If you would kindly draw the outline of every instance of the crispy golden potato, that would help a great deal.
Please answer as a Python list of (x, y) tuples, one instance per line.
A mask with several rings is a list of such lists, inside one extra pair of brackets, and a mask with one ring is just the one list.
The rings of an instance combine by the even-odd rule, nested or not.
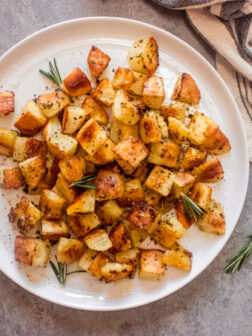
[(76, 150), (78, 145), (78, 141), (72, 137), (64, 134), (56, 134), (46, 139), (46, 141), (47, 145), (50, 152), (58, 159), (62, 159), (67, 156), (73, 155), (74, 154)]
[(86, 117), (86, 113), (84, 109), (77, 106), (70, 105), (65, 107), (64, 110), (62, 121), (62, 133), (65, 134), (70, 135), (80, 129), (84, 122)]
[(141, 138), (144, 143), (160, 142), (162, 138), (163, 137), (167, 137), (168, 135), (168, 129), (167, 125), (162, 116), (161, 116), (156, 112), (151, 110), (151, 111), (146, 112), (140, 120), (139, 127), (140, 134)]
[(215, 158), (211, 160), (204, 163), (197, 167), (192, 170), (192, 174), (196, 176), (197, 183), (198, 182), (213, 183), (218, 182), (223, 179), (224, 175), (223, 167), (222, 167), (221, 163), (218, 158)]
[(200, 146), (201, 150), (206, 150), (209, 154), (216, 155), (221, 155), (226, 153), (230, 151), (231, 149), (231, 147), (230, 143), (228, 139), (220, 129), (217, 129), (212, 135), (207, 138), (203, 145)]
[(127, 277), (131, 274), (133, 270), (133, 266), (129, 264), (109, 263), (106, 264), (106, 265), (101, 268), (101, 271), (102, 277), (106, 282), (110, 282), (119, 280)]
[(56, 187), (61, 195), (66, 199), (68, 203), (73, 203), (77, 197), (78, 196), (78, 192), (76, 188), (74, 187), (69, 188), (70, 183), (66, 180), (62, 173), (60, 172), (58, 175), (56, 183)]
[(83, 149), (91, 156), (93, 156), (99, 149), (104, 143), (107, 138), (106, 132), (105, 131), (102, 126), (101, 126), (93, 119), (89, 119), (83, 126), (79, 131), (76, 137)]
[(148, 162), (155, 164), (173, 168), (178, 168), (178, 163), (180, 152), (180, 147), (176, 144), (170, 141), (163, 141), (165, 142), (156, 143), (152, 143), (150, 153), (148, 157)]
[(76, 261), (79, 260), (82, 255), (84, 251), (84, 245), (81, 241), (74, 239), (72, 239), (61, 237), (58, 244), (57, 249), (57, 261), (63, 264), (71, 264)]
[(73, 96), (86, 95), (86, 94), (91, 92), (92, 91), (92, 87), (90, 81), (85, 74), (80, 68), (76, 67), (63, 81), (63, 89), (68, 95)]
[(152, 76), (147, 79), (144, 84), (142, 94), (144, 103), (149, 107), (153, 109), (159, 109), (161, 106), (165, 98), (165, 92), (164, 88), (163, 79), (160, 77), (156, 76)]
[(87, 61), (91, 75), (98, 78), (108, 65), (111, 59), (110, 57), (103, 52), (98, 48), (96, 46), (92, 46), (89, 53)]
[(98, 201), (102, 201), (106, 200), (119, 198), (123, 195), (124, 189), (124, 183), (122, 175), (113, 172), (109, 170), (102, 169), (101, 171), (100, 169), (95, 180), (95, 185), (98, 189), (96, 192), (96, 198)]
[(92, 96), (87, 96), (82, 106), (83, 110), (85, 111), (85, 115), (87, 119), (91, 118), (98, 122), (98, 123), (105, 124), (105, 125), (108, 124), (109, 119), (107, 111), (97, 102), (94, 100)]
[(17, 204), (15, 208), (11, 207), (8, 217), (10, 222), (15, 225), (21, 234), (24, 234), (29, 232), (41, 218), (42, 215), (39, 209), (31, 202), (29, 202), (27, 198), (23, 197), (22, 197), (20, 202)]
[(79, 262), (79, 266), (81, 270), (83, 270), (88, 271), (90, 266), (95, 258), (98, 252), (90, 249), (86, 249), (84, 253), (80, 259)]
[(112, 120), (110, 130), (110, 137), (113, 142), (117, 144), (118, 143), (131, 137), (138, 139), (139, 138), (138, 125), (139, 124), (131, 125), (127, 125), (117, 120)]
[(204, 214), (196, 223), (200, 230), (207, 232), (212, 234), (221, 235), (225, 234), (225, 220), (224, 211), (220, 203), (214, 199), (211, 199), (209, 203), (208, 202), (207, 214)]
[(70, 215), (75, 215), (81, 213), (87, 213), (94, 212), (95, 208), (95, 190), (89, 189), (88, 189), (79, 196), (76, 199), (72, 204), (68, 206), (67, 211), (67, 215), (72, 216)]
[(143, 86), (145, 82), (147, 79), (147, 75), (145, 75), (145, 74), (133, 71), (133, 74), (134, 78), (133, 83), (132, 83), (125, 87), (126, 90), (131, 94), (132, 94), (136, 95), (141, 96), (143, 91)]
[(186, 105), (180, 102), (175, 102), (167, 106), (161, 106), (160, 113), (163, 117), (167, 119), (170, 117), (172, 117), (181, 121), (182, 122), (186, 121), (185, 120), (186, 114)]
[(134, 278), (138, 265), (139, 261), (140, 251), (138, 248), (132, 248), (128, 250), (116, 253), (115, 257), (115, 261), (118, 263), (123, 264), (129, 264), (133, 266), (133, 270), (129, 277), (132, 279), (133, 278)]
[(38, 105), (32, 100), (28, 100), (26, 104), (22, 109), (20, 113), (17, 117), (15, 121), (14, 125), (23, 135), (32, 136), (40, 132), (40, 131), (45, 125), (47, 121), (47, 119), (45, 115), (41, 112)]
[(45, 267), (48, 262), (51, 248), (51, 245), (49, 241), (44, 241), (40, 239), (26, 238), (18, 236), (17, 236), (15, 240), (15, 260), (24, 264), (31, 266), (41, 266)]
[(185, 125), (179, 120), (175, 118), (171, 117), (168, 117), (169, 127), (169, 135), (172, 140), (178, 144), (181, 144), (187, 140), (189, 136), (189, 131)]
[(114, 102), (115, 96), (115, 91), (111, 83), (108, 78), (105, 78), (101, 80), (95, 89), (93, 93), (93, 98), (99, 102), (109, 107), (111, 107)]
[(129, 233), (127, 229), (123, 223), (118, 223), (114, 226), (113, 226), (109, 234), (109, 239), (111, 240), (113, 248), (112, 249), (118, 252), (119, 251), (125, 251), (131, 248), (131, 244), (130, 237)]
[(106, 231), (102, 229), (96, 229), (87, 234), (84, 238), (84, 242), (88, 247), (89, 248), (96, 251), (101, 251), (101, 252), (109, 250), (111, 247), (112, 249), (112, 244)]
[(116, 71), (112, 80), (112, 84), (114, 88), (118, 90), (129, 86), (134, 82), (135, 82), (136, 78), (135, 79), (134, 73), (131, 69), (125, 68), (119, 66)]
[(52, 191), (46, 189), (42, 191), (40, 199), (40, 208), (42, 212), (44, 218), (51, 219), (61, 219), (63, 215), (66, 206), (66, 202), (64, 198)]
[(45, 141), (54, 136), (57, 135), (61, 134), (62, 128), (61, 129), (61, 124), (58, 118), (58, 116), (53, 116), (55, 117), (50, 118), (47, 123), (43, 130), (42, 135), (42, 140)]
[(56, 91), (56, 92), (47, 93), (43, 94), (38, 97), (38, 105), (41, 112), (42, 113), (48, 118), (52, 117), (56, 115), (66, 106), (70, 103), (70, 99), (67, 95), (60, 91)]
[(134, 125), (138, 122), (140, 118), (140, 114), (136, 103), (128, 96), (126, 91), (122, 89), (121, 89), (116, 92), (116, 93), (113, 106), (112, 109), (114, 119), (120, 121), (125, 124), (128, 125)]
[(114, 161), (115, 161), (115, 155), (113, 151), (113, 149), (115, 146), (114, 142), (109, 138), (107, 138), (103, 144), (96, 152), (93, 156), (88, 155), (84, 158), (88, 161), (89, 161), (93, 162), (96, 165), (103, 165), (108, 164)]
[(100, 252), (94, 257), (94, 258), (88, 268), (88, 272), (89, 272), (98, 279), (100, 280), (104, 277), (103, 276), (101, 272), (102, 267), (104, 267), (107, 263), (111, 262), (111, 259), (106, 255)]
[(98, 227), (101, 223), (97, 215), (93, 212), (91, 213), (83, 214), (79, 214), (76, 216), (68, 216), (67, 223), (68, 221), (69, 226), (77, 238), (82, 238), (88, 233), (92, 230)]
[(40, 182), (45, 175), (46, 171), (46, 162), (44, 157), (40, 156), (37, 156), (30, 158), (18, 164), (22, 172), (22, 174), (25, 180), (29, 187), (33, 189), (37, 187), (39, 182)]
[(124, 187), (124, 192), (121, 198), (117, 200), (120, 206), (125, 207), (131, 206), (132, 205), (134, 201), (142, 199), (144, 199), (144, 195), (141, 183), (140, 182), (138, 179), (132, 179), (127, 181), (126, 180)]
[(35, 156), (44, 155), (45, 153), (45, 148), (42, 141), (32, 138), (25, 137), (21, 137), (17, 136), (16, 139), (13, 149), (13, 159), (16, 161), (21, 162)]
[(0, 184), (1, 188), (6, 189), (14, 189), (22, 187), (24, 185), (24, 181), (22, 173), (20, 168), (18, 167), (14, 167), (16, 168), (11, 168), (3, 169), (3, 167), (0, 171)]
[(17, 133), (14, 131), (9, 130), (5, 128), (0, 127), (0, 154), (2, 154), (6, 156), (12, 156), (14, 149), (17, 136)]
[(143, 250), (145, 249), (141, 250), (140, 259), (139, 274), (139, 278), (142, 280), (160, 280), (161, 277), (165, 275), (165, 266), (162, 262), (162, 258), (164, 254), (164, 252), (160, 250), (154, 249)]
[(186, 212), (184, 204), (182, 197), (180, 197), (175, 207), (177, 218), (179, 222), (183, 225), (185, 229), (187, 229), (193, 224), (194, 220), (193, 216), (190, 212), (191, 221), (190, 219), (190, 222), (186, 215)]
[(153, 190), (159, 193), (163, 196), (168, 196), (171, 190), (173, 182), (175, 178), (175, 176), (172, 172), (167, 169), (160, 166), (155, 166), (149, 175), (146, 181), (145, 182), (145, 186), (152, 190)]
[(190, 75), (186, 73), (182, 73), (179, 77), (175, 85), (175, 86), (171, 99), (190, 104), (195, 105), (195, 104), (199, 104), (200, 100), (200, 91), (197, 86), (197, 85), (194, 80)]
[(132, 245), (134, 247), (139, 247), (143, 241), (147, 238), (148, 234), (148, 231), (144, 230), (141, 229), (132, 223), (130, 222), (125, 222), (125, 224), (127, 228), (131, 239)]
[(192, 257), (192, 253), (184, 249), (180, 244), (176, 242), (176, 243), (167, 250), (164, 254), (162, 258), (162, 262), (166, 265), (178, 268), (179, 269), (190, 272), (191, 271), (192, 263), (191, 259)]
[(195, 168), (196, 167), (203, 163), (206, 159), (207, 155), (207, 152), (205, 151), (201, 151), (197, 149), (189, 146), (185, 153), (181, 164), (181, 168), (186, 170)]
[(69, 229), (67, 225), (62, 219), (54, 220), (43, 219), (41, 225), (41, 238), (50, 240), (55, 241), (59, 240), (61, 237), (70, 238), (70, 233)]
[(172, 192), (176, 198), (179, 198), (181, 196), (181, 192), (185, 194), (186, 194), (189, 192), (193, 185), (195, 181), (195, 177), (189, 173), (185, 172), (176, 172), (175, 174), (175, 178), (172, 187)]
[(147, 177), (149, 172), (149, 168), (148, 163), (146, 158), (144, 161), (142, 161), (141, 165), (135, 169), (133, 173), (132, 172), (132, 177), (137, 178), (142, 184), (146, 179)]
[(14, 112), (15, 107), (14, 100), (14, 92), (10, 91), (1, 91), (0, 94), (0, 115), (1, 117), (9, 115), (9, 114)]
[(70, 183), (76, 181), (80, 179), (84, 176), (85, 170), (85, 159), (81, 156), (73, 155), (75, 156), (70, 156), (66, 157), (60, 161), (59, 160), (58, 166), (59, 164), (59, 168), (63, 175)]
[(123, 212), (122, 208), (113, 200), (110, 200), (106, 202), (97, 209), (97, 214), (101, 220), (103, 224), (112, 224), (114, 223), (122, 216)]
[(159, 193), (152, 190), (146, 187), (144, 189), (144, 198), (146, 202), (150, 205), (154, 206), (158, 206), (159, 203), (162, 196)]
[(150, 36), (150, 38), (141, 39), (141, 40), (134, 42), (134, 43), (131, 47), (127, 56), (127, 59), (132, 69), (137, 72), (143, 73), (147, 75), (152, 75), (156, 70), (159, 64), (159, 61), (158, 46), (154, 38)]
[(212, 188), (209, 186), (207, 186), (202, 183), (196, 183), (193, 188), (192, 191), (190, 198), (198, 205), (205, 210), (207, 210), (211, 199), (212, 192)]

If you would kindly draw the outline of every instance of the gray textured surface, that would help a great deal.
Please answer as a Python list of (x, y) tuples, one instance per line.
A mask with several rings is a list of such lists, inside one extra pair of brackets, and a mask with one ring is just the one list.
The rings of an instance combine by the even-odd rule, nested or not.
[[(252, 260), (238, 273), (232, 277), (224, 274), (223, 269), (226, 259), (234, 253), (244, 242), (246, 235), (252, 232), (251, 218), (252, 178), (250, 184), (245, 206), (234, 234), (218, 258), (194, 281), (178, 292), (162, 300), (146, 306), (126, 311), (105, 313), (85, 312), (68, 309), (49, 303), (26, 292), (0, 273), (0, 336), (67, 335), (97, 335), (101, 336), (110, 335), (145, 335), (149, 336), (166, 335), (186, 336), (197, 335), (204, 336), (221, 335), (236, 336), (241, 335), (246, 336), (251, 335), (252, 315), (252, 301), (251, 297), (252, 283)], [(184, 12), (177, 13), (158, 8), (144, 0), (45, 0), (11, 0), (1, 3), (0, 18), (0, 54), (20, 40), (39, 29), (60, 21), (79, 17), (104, 15), (109, 16), (119, 16), (141, 20), (158, 26), (169, 31), (185, 40), (214, 64), (214, 55), (207, 45), (198, 38), (187, 23)]]

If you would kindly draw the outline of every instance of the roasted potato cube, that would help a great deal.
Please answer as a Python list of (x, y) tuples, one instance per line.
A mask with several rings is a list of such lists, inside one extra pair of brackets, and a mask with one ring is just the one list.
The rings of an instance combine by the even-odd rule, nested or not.
[(171, 117), (168, 118), (169, 126), (169, 135), (172, 140), (177, 143), (180, 144), (184, 142), (188, 139), (189, 135), (189, 131), (185, 125), (179, 120), (175, 118)]
[(133, 72), (134, 77), (134, 81), (126, 87), (125, 88), (129, 93), (141, 96), (143, 91), (143, 86), (145, 82), (147, 79), (147, 75), (146, 75), (142, 73), (137, 72)]
[(153, 111), (149, 111), (144, 114), (144, 115), (140, 120), (139, 127), (140, 135), (143, 142), (145, 143), (160, 142), (162, 138), (163, 137), (167, 137), (168, 135), (168, 129), (167, 125), (162, 117), (157, 113)]
[(77, 197), (78, 195), (77, 189), (74, 187), (69, 188), (70, 183), (66, 180), (62, 173), (59, 173), (58, 176), (56, 183), (56, 186), (61, 195), (66, 199), (68, 203), (73, 203)]
[(19, 167), (14, 167), (16, 168), (12, 168), (2, 169), (0, 171), (0, 184), (1, 188), (6, 189), (15, 189), (23, 186), (24, 185), (24, 181), (21, 170)]
[(141, 140), (131, 137), (127, 139), (122, 141), (116, 145), (113, 149), (118, 159), (122, 160), (132, 167), (134, 171), (148, 155), (148, 150), (147, 148)]
[(159, 61), (158, 46), (154, 38), (150, 36), (150, 38), (141, 39), (141, 40), (134, 42), (134, 43), (131, 47), (127, 56), (127, 59), (129, 63), (131, 68), (135, 71), (143, 73), (148, 75), (152, 75), (156, 70), (159, 64)]
[(65, 134), (70, 135), (80, 129), (84, 122), (86, 117), (86, 113), (84, 109), (77, 106), (70, 105), (65, 107), (64, 110), (62, 122), (62, 133)]
[(111, 107), (114, 102), (115, 96), (115, 92), (111, 82), (110, 82), (108, 78), (103, 78), (105, 79), (101, 80), (95, 89), (93, 93), (93, 98), (99, 102), (109, 107)]
[(93, 156), (88, 155), (84, 158), (87, 160), (92, 162), (97, 165), (103, 165), (108, 164), (114, 161), (115, 161), (115, 155), (112, 149), (116, 146), (110, 138), (107, 138), (104, 143)]
[(14, 92), (10, 91), (4, 91), (0, 92), (0, 115), (1, 117), (9, 115), (9, 114), (14, 112), (14, 107), (15, 109), (14, 102)]
[(167, 119), (170, 117), (172, 117), (181, 121), (182, 122), (186, 121), (185, 120), (186, 114), (186, 105), (182, 103), (178, 102), (174, 102), (174, 103), (167, 106), (162, 106), (160, 110), (160, 114), (165, 118)]
[(75, 202), (68, 206), (67, 211), (67, 215), (72, 216), (70, 215), (75, 215), (79, 213), (87, 213), (94, 212), (95, 208), (95, 190), (89, 189), (88, 189), (79, 196), (76, 198)]
[(148, 162), (155, 164), (173, 168), (177, 168), (178, 167), (178, 163), (180, 152), (180, 147), (176, 144), (172, 142), (168, 141), (163, 141), (165, 142), (156, 143), (152, 143), (150, 153), (148, 157)]
[(44, 155), (45, 153), (45, 148), (42, 142), (42, 141), (33, 138), (21, 137), (18, 136), (16, 139), (13, 150), (13, 159), (16, 161), (21, 162), (35, 156)]
[(134, 247), (139, 247), (144, 240), (148, 237), (148, 231), (144, 230), (141, 230), (140, 228), (129, 222), (126, 222), (125, 224), (127, 228), (131, 239), (132, 245)]
[(56, 156), (58, 159), (62, 159), (67, 156), (72, 155), (74, 154), (76, 150), (78, 145), (78, 141), (70, 136), (62, 134), (56, 134), (56, 135), (49, 137), (46, 141), (48, 148), (52, 154)]
[(207, 138), (203, 145), (199, 146), (202, 150), (206, 150), (209, 154), (216, 155), (221, 155), (226, 153), (230, 151), (231, 149), (231, 147), (230, 143), (228, 139), (220, 129), (217, 129), (212, 135)]
[(105, 130), (93, 119), (89, 119), (83, 126), (79, 131), (77, 135), (77, 139), (84, 150), (91, 156), (93, 156), (104, 143), (107, 137)]
[(80, 68), (76, 67), (72, 72), (72, 73), (67, 76), (63, 81), (63, 89), (68, 95), (73, 96), (86, 95), (86, 94), (91, 92), (92, 91), (92, 87), (90, 81), (83, 71)]
[(99, 252), (92, 261), (88, 269), (88, 273), (89, 272), (98, 279), (101, 280), (103, 276), (102, 275), (101, 271), (102, 267), (104, 267), (107, 263), (111, 262), (111, 259), (106, 255), (100, 252)]
[(180, 244), (176, 242), (176, 243), (167, 250), (164, 254), (162, 258), (162, 262), (167, 265), (173, 267), (175, 267), (182, 270), (190, 272), (191, 270), (192, 264), (191, 260), (192, 254), (188, 251), (183, 248)]
[(98, 208), (97, 213), (100, 219), (102, 220), (103, 224), (112, 224), (122, 216), (123, 212), (123, 211), (119, 205), (113, 200), (106, 201), (103, 205)]
[(214, 199), (211, 199), (208, 205), (207, 212), (207, 214), (204, 214), (196, 223), (200, 230), (207, 232), (212, 234), (221, 235), (225, 234), (225, 220), (224, 211), (220, 203)]
[(108, 124), (109, 118), (107, 111), (97, 102), (94, 100), (92, 96), (87, 96), (82, 106), (83, 110), (85, 111), (85, 115), (87, 119), (91, 118), (95, 120), (97, 122), (103, 124)]
[(213, 183), (222, 180), (224, 176), (224, 172), (221, 163), (218, 158), (215, 158), (211, 160), (206, 162), (199, 166), (193, 169), (192, 174), (196, 176), (197, 183), (198, 182)]
[(21, 234), (24, 234), (29, 232), (35, 225), (40, 219), (42, 215), (39, 209), (38, 209), (34, 206), (32, 202), (30, 202), (24, 197), (22, 197), (20, 202), (17, 204), (15, 208), (11, 207), (8, 217), (9, 217), (9, 221), (16, 226)]
[(128, 217), (131, 223), (138, 227), (142, 230), (145, 230), (149, 232), (147, 233), (152, 233), (155, 229), (160, 219), (160, 216), (155, 208), (150, 205), (148, 205), (144, 200), (140, 200), (134, 202), (130, 213)]
[(115, 258), (116, 262), (122, 264), (129, 264), (133, 266), (133, 270), (131, 274), (130, 273), (130, 278), (134, 278), (137, 268), (139, 260), (140, 252), (141, 251), (137, 248), (132, 248), (128, 250), (116, 253)]
[(85, 159), (81, 156), (76, 155), (74, 156), (70, 156), (66, 157), (60, 161), (59, 162), (59, 168), (63, 175), (70, 183), (78, 180), (82, 178), (83, 178), (85, 171)]
[(88, 270), (89, 268), (95, 258), (97, 254), (97, 252), (93, 250), (89, 249), (86, 249), (84, 253), (80, 259), (79, 262), (79, 266), (81, 270), (89, 271)]
[(117, 223), (111, 230), (109, 234), (109, 238), (111, 241), (113, 246), (113, 250), (117, 251), (123, 251), (127, 250), (132, 247), (131, 246), (130, 236), (128, 231), (124, 224), (122, 223)]
[(51, 220), (43, 219), (41, 225), (41, 237), (44, 239), (55, 241), (59, 240), (61, 237), (70, 238), (70, 232), (68, 227), (66, 223), (62, 220)]
[(53, 116), (55, 117), (50, 118), (47, 123), (43, 130), (42, 136), (42, 140), (45, 141), (49, 140), (53, 136), (61, 134), (62, 129), (61, 124), (58, 118), (58, 116)]
[(72, 239), (61, 237), (58, 244), (57, 249), (57, 261), (63, 264), (71, 264), (76, 261), (79, 260), (82, 255), (84, 251), (84, 245), (81, 241), (74, 239)]
[(161, 277), (165, 275), (165, 266), (162, 262), (162, 260), (164, 253), (163, 251), (155, 249), (153, 249), (143, 250), (145, 249), (141, 250), (140, 258), (139, 277), (142, 280), (160, 280)]
[(51, 245), (49, 241), (42, 240), (40, 239), (26, 238), (18, 236), (17, 236), (15, 240), (15, 260), (24, 264), (31, 266), (44, 266), (48, 263), (51, 247)]
[(132, 205), (134, 201), (142, 199), (144, 199), (144, 195), (141, 183), (140, 182), (138, 179), (132, 179), (127, 181), (126, 180), (124, 187), (124, 192), (121, 198), (119, 200), (118, 198), (119, 205), (121, 205), (123, 207), (127, 207)]
[(40, 199), (40, 208), (43, 214), (43, 217), (49, 219), (61, 219), (66, 205), (66, 202), (64, 198), (52, 191), (46, 189), (42, 191)]
[(106, 282), (110, 282), (119, 280), (127, 277), (131, 274), (133, 270), (133, 266), (129, 264), (109, 263), (106, 264), (106, 265), (101, 268), (101, 271), (102, 277)]
[(46, 172), (46, 162), (44, 157), (40, 156), (37, 156), (30, 158), (18, 164), (22, 172), (22, 174), (26, 182), (31, 189), (36, 188), (44, 176)]
[(181, 168), (186, 170), (195, 168), (205, 161), (207, 156), (207, 152), (203, 152), (197, 149), (189, 146), (185, 153), (181, 164)]
[(194, 80), (190, 75), (186, 73), (182, 73), (179, 77), (175, 85), (173, 93), (171, 99), (190, 104), (195, 105), (195, 104), (199, 104), (200, 100), (200, 91), (197, 86), (197, 85)]
[(175, 176), (172, 172), (167, 169), (160, 166), (155, 166), (149, 175), (145, 182), (145, 186), (152, 190), (153, 190), (159, 193), (163, 196), (168, 196), (169, 192), (170, 193)]
[(189, 192), (193, 185), (195, 181), (195, 177), (189, 173), (183, 172), (177, 172), (176, 174), (175, 172), (175, 177), (172, 188), (172, 191), (175, 197), (178, 198), (181, 196), (181, 192), (185, 194), (186, 194)]
[(133, 83), (136, 79), (135, 78), (134, 73), (131, 69), (120, 67), (118, 67), (114, 75), (112, 82), (113, 87), (118, 90), (126, 87)]
[[(47, 189), (51, 188), (50, 187), (49, 183), (44, 179), (46, 178), (43, 178), (43, 179), (39, 181), (38, 185), (36, 187), (32, 187), (28, 185), (27, 184), (28, 188), (28, 189), (27, 193), (31, 195), (40, 195), (42, 191), (42, 190)], [(26, 189), (25, 190), (26, 192)]]
[(89, 53), (87, 61), (91, 75), (97, 78), (97, 76), (98, 78), (108, 65), (111, 59), (110, 57), (103, 52), (98, 48), (96, 46), (92, 46)]
[(186, 215), (186, 212), (184, 204), (182, 197), (180, 197), (175, 207), (177, 218), (179, 222), (183, 225), (185, 229), (187, 229), (193, 224), (194, 220), (193, 215), (190, 213), (191, 220), (190, 221)]
[(209, 137), (210, 137), (217, 131), (219, 126), (209, 117), (208, 116), (197, 111), (193, 114), (188, 127), (189, 131), (189, 140), (195, 145), (201, 145), (205, 143)]
[(159, 244), (167, 248), (171, 247), (175, 242), (183, 236), (186, 230), (182, 224), (175, 217), (169, 216), (171, 217), (168, 217), (166, 222), (162, 221), (159, 224), (153, 233), (152, 232), (151, 238), (153, 239)]
[(98, 189), (96, 192), (96, 198), (98, 201), (102, 201), (106, 200), (119, 198), (123, 195), (124, 189), (124, 184), (123, 177), (119, 174), (108, 170), (102, 169), (104, 170), (99, 170), (95, 181), (95, 185)]
[(101, 251), (101, 252), (109, 250), (111, 247), (112, 249), (112, 243), (106, 231), (102, 229), (96, 229), (87, 234), (84, 238), (84, 242), (88, 247), (89, 248), (96, 251)]
[(144, 84), (142, 94), (144, 103), (149, 107), (155, 109), (159, 109), (161, 106), (165, 98), (165, 94), (163, 80), (161, 77), (156, 76), (152, 76), (147, 79)]
[(38, 105), (32, 100), (28, 100), (26, 104), (22, 109), (20, 113), (16, 119), (14, 124), (16, 128), (20, 130), (20, 131), (23, 135), (32, 136), (38, 133), (45, 125), (47, 121), (47, 119), (45, 115), (41, 112)]
[(212, 192), (212, 188), (201, 183), (196, 183), (193, 188), (192, 190), (191, 199), (198, 205), (205, 210), (207, 210), (209, 204), (211, 199)]
[(146, 179), (147, 177), (149, 172), (149, 168), (148, 163), (146, 158), (144, 161), (142, 161), (141, 165), (135, 169), (132, 175), (135, 179), (136, 177), (142, 184)]
[(111, 123), (110, 132), (110, 137), (113, 142), (117, 144), (118, 143), (131, 137), (138, 139), (139, 138), (138, 125), (139, 124), (131, 125), (127, 125), (117, 120), (113, 120)]
[(69, 226), (77, 238), (82, 238), (88, 233), (92, 230), (98, 227), (101, 223), (98, 217), (95, 213), (89, 213), (85, 214), (79, 214), (76, 216), (68, 216), (68, 222)]
[(144, 189), (144, 198), (146, 202), (150, 205), (154, 206), (158, 206), (159, 203), (162, 196), (159, 193), (147, 188), (146, 186)]
[(70, 99), (67, 95), (60, 91), (55, 91), (57, 92), (46, 93), (38, 97), (38, 105), (41, 112), (42, 113), (48, 118), (50, 118), (56, 115), (66, 106), (70, 103)]
[(127, 94), (126, 90), (121, 89), (119, 90), (118, 90), (115, 96), (114, 103), (112, 110), (114, 119), (120, 121), (125, 124), (128, 125), (134, 125), (138, 122), (140, 118), (140, 114), (137, 106), (134, 102), (134, 100), (131, 100)]
[[(12, 156), (16, 140), (17, 136), (17, 133), (14, 131), (9, 130), (5, 128), (0, 127), (0, 154), (2, 154), (8, 156)], [(1, 98), (1, 94), (0, 96)]]

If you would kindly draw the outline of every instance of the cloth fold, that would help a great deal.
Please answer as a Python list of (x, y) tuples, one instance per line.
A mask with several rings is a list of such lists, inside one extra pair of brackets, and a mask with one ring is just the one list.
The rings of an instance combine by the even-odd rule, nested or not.
[(228, 85), (236, 100), (239, 106), (247, 132), (250, 156), (250, 161), (252, 161), (252, 0), (155, 0), (151, 0), (159, 5), (170, 9), (179, 10), (185, 9), (189, 21), (193, 27), (217, 53), (216, 56), (216, 68)]

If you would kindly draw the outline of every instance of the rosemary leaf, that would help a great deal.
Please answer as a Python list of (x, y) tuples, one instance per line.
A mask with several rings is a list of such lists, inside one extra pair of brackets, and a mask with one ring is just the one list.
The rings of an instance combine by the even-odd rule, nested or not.
[(193, 216), (196, 223), (200, 217), (205, 213), (206, 214), (207, 212), (202, 208), (196, 204), (193, 200), (183, 193), (181, 191), (181, 196), (184, 204), (185, 210), (185, 214), (188, 220), (191, 221), (191, 213)]
[(98, 190), (98, 188), (94, 186), (95, 178), (96, 180), (96, 175), (90, 175), (83, 177), (83, 178), (73, 182), (69, 187), (77, 186), (78, 187), (85, 189), (89, 189)]
[(59, 86), (60, 88), (62, 85), (62, 81), (61, 77), (57, 64), (55, 57), (53, 65), (51, 61), (49, 61), (49, 66), (50, 70), (51, 71), (47, 72), (43, 70), (39, 69), (39, 72), (42, 74), (55, 84)]

